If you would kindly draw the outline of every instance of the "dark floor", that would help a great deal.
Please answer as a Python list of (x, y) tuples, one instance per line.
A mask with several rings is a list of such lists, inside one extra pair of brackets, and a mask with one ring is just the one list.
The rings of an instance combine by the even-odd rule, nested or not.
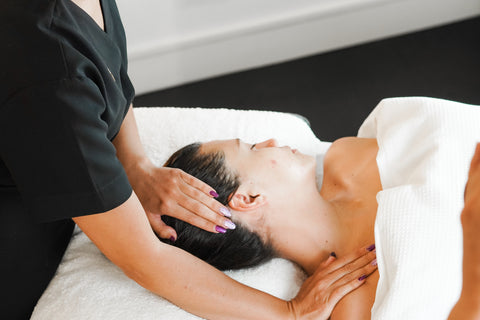
[(411, 34), (309, 57), (289, 62), (228, 75), (136, 97), (133, 104), (140, 106), (219, 107), (246, 109), (271, 110), (298, 113), (308, 118), (316, 135), (323, 140), (330, 141), (343, 136), (355, 135), (363, 120), (380, 100), (385, 97), (404, 96), (428, 96), (442, 98), (480, 105), (480, 17), (457, 23)]

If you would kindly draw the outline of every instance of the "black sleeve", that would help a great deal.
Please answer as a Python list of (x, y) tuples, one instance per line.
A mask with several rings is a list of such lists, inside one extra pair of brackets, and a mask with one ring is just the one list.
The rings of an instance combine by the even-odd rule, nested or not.
[(108, 136), (109, 125), (105, 120), (105, 102), (97, 86), (88, 78), (75, 78), (56, 81), (23, 89), (7, 101), (0, 112), (0, 143), (1, 157), (9, 170), (22, 196), (25, 203), (35, 219), (40, 222), (104, 212), (114, 208), (126, 201), (131, 194), (132, 190), (123, 168), (116, 155), (116, 151)]

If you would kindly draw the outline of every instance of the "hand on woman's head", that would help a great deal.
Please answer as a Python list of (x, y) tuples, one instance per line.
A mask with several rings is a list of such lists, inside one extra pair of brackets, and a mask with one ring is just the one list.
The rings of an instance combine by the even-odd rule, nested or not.
[[(191, 253), (221, 270), (230, 269), (236, 269), (254, 266), (269, 260), (275, 255), (272, 247), (264, 242), (259, 235), (251, 231), (239, 222), (234, 230), (228, 230), (224, 233), (210, 233), (170, 216), (162, 216), (163, 221), (175, 230), (178, 236), (176, 241), (165, 241)], [(174, 153), (166, 163), (165, 166), (177, 168), (207, 183), (218, 192), (218, 201), (227, 206), (232, 196), (236, 192), (240, 185), (239, 177), (227, 165), (222, 151), (204, 152), (200, 150), (202, 144), (196, 143), (187, 146)]]

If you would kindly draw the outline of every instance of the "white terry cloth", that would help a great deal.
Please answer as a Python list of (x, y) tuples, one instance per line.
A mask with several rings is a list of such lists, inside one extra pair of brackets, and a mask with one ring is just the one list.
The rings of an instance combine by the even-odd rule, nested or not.
[(372, 310), (372, 319), (387, 320), (394, 319), (405, 320), (446, 319), (461, 292), (462, 232), (459, 216), (463, 207), (463, 195), (470, 162), (474, 152), (476, 142), (480, 141), (480, 107), (431, 98), (384, 99), (369, 116), (359, 130), (359, 137), (377, 137), (379, 148), (377, 159), (383, 190), (377, 194), (378, 207), (375, 229), (375, 238), (380, 278), (377, 289), (376, 300)]
[[(104, 257), (92, 242), (77, 228), (65, 255), (54, 278), (36, 306), (32, 316), (33, 320), (67, 319), (71, 320), (96, 319), (146, 319), (173, 319), (178, 320), (199, 318), (186, 312), (143, 288), (125, 276), (121, 270)], [(291, 114), (263, 111), (247, 111), (220, 109), (179, 108), (134, 108), (142, 142), (150, 158), (158, 165), (162, 165), (173, 152), (189, 143), (217, 139), (240, 138), (249, 143), (255, 143), (271, 138), (276, 138), (280, 145), (289, 145), (306, 154), (317, 155), (323, 154), (330, 144), (317, 139), (306, 122), (298, 117)], [(274, 260), (256, 268), (227, 272), (228, 275), (248, 285), (270, 293), (281, 298), (289, 299), (295, 296), (305, 277), (301, 269), (289, 261), (281, 259)], [(321, 165), (318, 174), (321, 180)]]
[[(383, 189), (376, 198), (379, 204), (375, 232), (380, 276), (372, 319), (386, 320), (393, 319), (444, 319), (460, 293), (462, 247), (459, 214), (463, 204), (463, 192), (470, 160), (473, 154), (475, 138), (480, 140), (480, 107), (427, 98), (396, 98), (383, 100), (362, 125), (358, 136), (379, 138), (379, 152), (377, 157)], [(114, 265), (105, 258), (78, 228), (57, 273), (35, 308), (32, 319), (199, 319), (163, 299), (147, 291), (128, 278)], [(141, 138), (149, 156), (160, 166), (175, 149), (191, 142), (239, 137), (251, 143), (274, 137), (282, 144), (287, 144), (320, 159), (330, 144), (320, 142), (302, 120), (292, 115), (272, 112), (207, 109), (147, 108), (135, 110)], [(300, 269), (286, 260), (277, 259), (256, 268), (226, 273), (235, 279), (285, 299), (293, 298), (305, 277)]]

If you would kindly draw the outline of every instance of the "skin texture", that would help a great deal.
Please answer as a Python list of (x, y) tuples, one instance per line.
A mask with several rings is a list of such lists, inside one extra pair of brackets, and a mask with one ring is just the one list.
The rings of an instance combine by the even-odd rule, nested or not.
[(468, 179), (465, 191), (465, 205), (461, 215), (461, 219), (464, 239), (463, 243), (464, 247), (463, 268), (463, 284), (460, 299), (452, 310), (449, 320), (467, 320), (480, 319), (480, 243), (479, 239), (480, 225), (480, 144), (477, 144), (475, 152), (471, 162)]
[[(326, 154), (324, 161), (324, 178), (320, 192), (316, 188), (315, 159), (300, 153), (287, 147), (279, 147), (274, 139), (252, 145), (236, 140), (215, 141), (203, 144), (201, 151), (206, 153), (222, 150), (225, 154), (227, 165), (239, 176), (241, 184), (229, 203), (233, 213), (233, 218), (262, 235), (270, 242), (281, 256), (300, 264), (310, 275), (315, 271), (333, 250), (339, 258), (361, 245), (374, 244), (374, 224), (377, 207), (375, 196), (382, 189), (375, 159), (378, 147), (375, 139), (349, 138), (340, 139), (334, 142)], [(362, 287), (341, 300), (332, 313), (331, 319), (370, 319), (370, 310), (374, 302), (379, 273), (375, 272)]]
[[(119, 207), (104, 213), (74, 218), (76, 223), (108, 258), (123, 270), (125, 274), (147, 289), (171, 301), (187, 311), (208, 319), (328, 319), (329, 313), (335, 305), (344, 295), (365, 283), (357, 280), (360, 275), (372, 273), (375, 269), (370, 263), (375, 258), (375, 254), (364, 249), (355, 249), (354, 253), (325, 265), (314, 272), (302, 287), (297, 297), (290, 301), (284, 301), (236, 282), (202, 261), (181, 250), (160, 242), (155, 236), (146, 214), (141, 202), (135, 191), (127, 201)], [(147, 161), (139, 155), (144, 153), (138, 138), (132, 110), (130, 110), (115, 141), (119, 156), (126, 168), (134, 167), (126, 172), (130, 175), (137, 174), (133, 179), (144, 180), (152, 179), (150, 170), (141, 171)], [(138, 188), (143, 192), (150, 192), (143, 196), (148, 199), (157, 195), (153, 188)], [(147, 185), (156, 186), (159, 180), (154, 180)]]
[[(163, 296), (190, 311), (210, 318), (244, 318), (231, 315), (231, 309), (235, 308), (251, 319), (311, 318), (327, 319), (333, 308), (342, 296), (366, 282), (352, 280), (342, 285), (331, 278), (335, 272), (341, 274), (341, 267), (354, 268), (345, 262), (330, 257), (316, 269), (303, 263), (310, 274), (315, 270), (294, 300), (285, 304), (274, 298), (238, 284), (185, 253), (173, 248), (168, 248), (156, 241), (148, 221), (159, 235), (166, 238), (176, 237), (175, 231), (162, 223), (160, 218), (161, 212), (177, 212), (178, 216), (208, 231), (226, 222), (218, 216), (219, 204), (209, 199), (209, 187), (178, 171), (165, 171), (152, 167), (141, 148), (131, 110), (121, 131), (134, 131), (133, 137), (119, 138), (115, 145), (134, 185), (143, 199), (141, 204), (135, 192), (125, 204), (109, 212), (73, 219), (112, 261), (118, 264), (128, 275), (147, 288)], [(480, 319), (480, 244), (477, 238), (480, 227), (480, 146), (478, 146), (471, 164), (468, 182), (465, 193), (465, 207), (461, 215), (464, 232), (464, 280), (462, 294), (449, 319)], [(373, 294), (379, 274), (375, 273), (367, 285), (347, 296), (337, 307), (331, 318), (367, 318), (366, 306), (373, 304)], [(345, 178), (331, 182), (330, 188), (322, 188), (324, 198), (334, 200), (336, 192), (355, 203), (355, 196), (348, 184), (353, 181)], [(99, 1), (83, 0), (71, 0), (91, 16), (103, 31), (104, 21)], [(349, 260), (367, 267), (356, 271), (368, 274), (373, 271), (370, 262), (372, 258), (362, 249), (353, 256), (348, 256)], [(204, 282), (187, 276), (196, 271), (205, 275)], [(181, 272), (173, 272), (169, 264), (183, 265)], [(226, 289), (230, 292), (234, 287), (237, 291), (234, 304)], [(271, 158), (270, 163), (271, 167), (278, 167), (278, 161)], [(361, 313), (349, 315), (347, 306)], [(167, 263), (157, 263), (166, 256), (171, 256)], [(359, 204), (353, 207), (366, 206), (370, 210), (371, 203)], [(157, 193), (144, 192), (153, 186)], [(146, 183), (141, 182), (143, 176), (149, 176)], [(255, 315), (251, 313), (252, 307), (258, 310)], [(323, 303), (312, 303), (312, 296), (314, 302), (323, 299)], [(157, 187), (160, 180), (164, 190)], [(359, 274), (350, 273), (351, 278)], [(206, 302), (205, 296), (211, 297)]]
[[(156, 238), (155, 233), (164, 238), (176, 237), (175, 231), (161, 223), (160, 215), (166, 213), (214, 233), (216, 226), (225, 226), (226, 218), (219, 213), (222, 206), (210, 196), (211, 187), (179, 170), (155, 167), (147, 157), (140, 142), (132, 109), (131, 107), (113, 143), (117, 151), (117, 155), (124, 167), (134, 191), (127, 201), (115, 209), (103, 213), (73, 218), (75, 222), (82, 230), (111, 261), (121, 268), (125, 274), (147, 289), (163, 297), (190, 312), (208, 319), (328, 319), (332, 309), (343, 296), (364, 284), (366, 280), (358, 281), (359, 274), (368, 275), (376, 269), (370, 265), (376, 254), (362, 248), (340, 258), (328, 260), (307, 279), (297, 296), (290, 301), (285, 301), (238, 283), (202, 261), (181, 250), (163, 243)], [(103, 30), (103, 18), (98, 0), (75, 0), (76, 4), (86, 12)]]

